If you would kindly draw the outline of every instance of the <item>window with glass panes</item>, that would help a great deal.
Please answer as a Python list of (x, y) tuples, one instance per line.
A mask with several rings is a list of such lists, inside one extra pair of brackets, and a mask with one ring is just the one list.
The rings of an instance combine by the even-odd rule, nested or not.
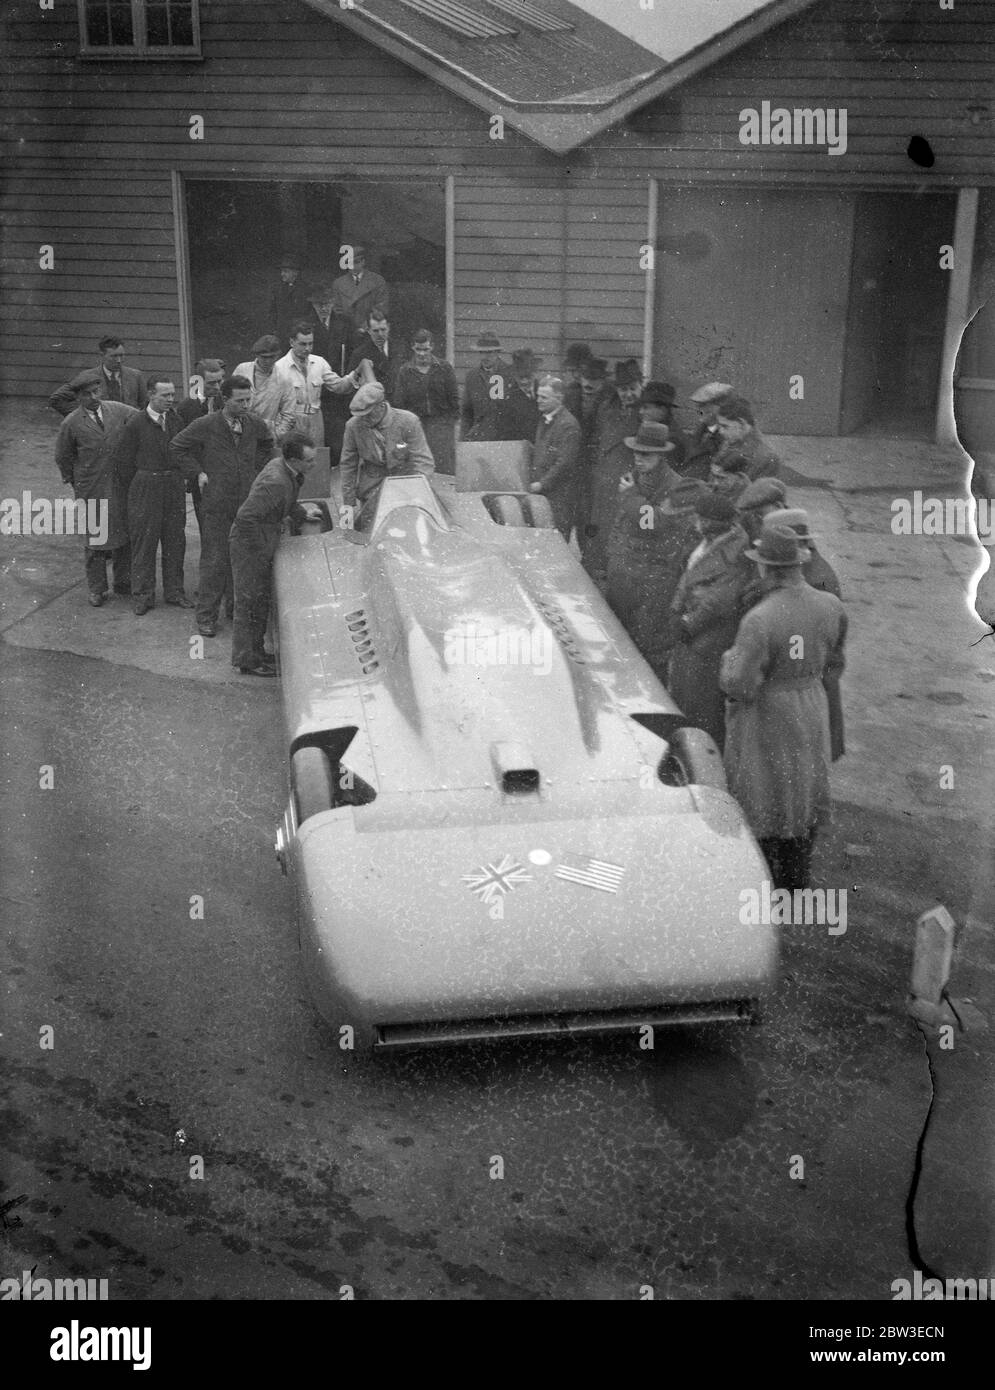
[(190, 56), (199, 54), (198, 0), (79, 0), (82, 53), (106, 56)]

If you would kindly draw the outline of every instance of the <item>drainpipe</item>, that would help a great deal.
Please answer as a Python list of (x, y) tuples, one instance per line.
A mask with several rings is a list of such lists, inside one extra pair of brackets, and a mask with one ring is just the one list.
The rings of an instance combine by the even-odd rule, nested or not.
[(651, 177), (648, 181), (648, 207), (646, 243), (650, 249), (650, 267), (646, 270), (644, 312), (643, 359), (642, 365), (644, 380), (650, 379), (654, 344), (657, 273), (656, 266), (658, 227), (658, 180)]
[(953, 406), (953, 376), (961, 337), (969, 318), (973, 252), (977, 222), (979, 192), (977, 188), (961, 187), (958, 193), (953, 242), (953, 264), (950, 275), (936, 419), (936, 442), (943, 444), (957, 444), (957, 437)]

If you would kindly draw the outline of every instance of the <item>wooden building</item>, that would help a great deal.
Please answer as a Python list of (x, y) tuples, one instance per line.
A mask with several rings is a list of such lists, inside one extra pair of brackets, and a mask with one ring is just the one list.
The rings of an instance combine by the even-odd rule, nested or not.
[[(402, 332), (428, 323), (463, 371), (480, 330), (497, 329), (508, 349), (529, 344), (550, 364), (576, 339), (611, 357), (638, 356), (684, 393), (704, 379), (731, 379), (755, 401), (765, 430), (798, 434), (845, 434), (862, 427), (952, 427), (946, 391), (963, 324), (995, 280), (995, 6), (988, 0), (824, 0), (726, 1), (726, 22), (705, 30), (694, 6), (655, 0), (659, 40), (619, 33), (614, 0), (23, 0), (4, 6), (3, 322), (0, 361), (3, 393), (37, 398), (95, 358), (95, 340), (110, 331), (125, 339), (130, 364), (187, 375), (197, 354), (217, 351), (234, 363), (264, 330), (280, 252), (298, 251), (314, 276), (339, 274), (339, 246), (363, 239), (394, 290), (392, 313)], [(805, 113), (788, 143), (776, 143), (779, 108)]]

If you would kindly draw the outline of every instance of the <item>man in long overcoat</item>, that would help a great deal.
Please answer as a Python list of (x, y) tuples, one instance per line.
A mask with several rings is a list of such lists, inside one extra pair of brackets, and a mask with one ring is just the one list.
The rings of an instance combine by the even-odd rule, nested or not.
[(702, 540), (689, 557), (672, 603), (669, 639), (672, 644), (667, 685), (671, 695), (690, 722), (706, 731), (722, 749), (725, 733), (725, 700), (719, 686), (719, 666), (723, 652), (733, 643), (740, 617), (742, 594), (753, 573), (743, 556), (748, 540), (736, 521), (736, 513), (732, 501), (707, 491), (696, 504), (697, 527)]
[(725, 764), (730, 787), (767, 857), (775, 887), (793, 890), (808, 886), (812, 848), (818, 828), (830, 813), (828, 712), (823, 683), (827, 674), (843, 672), (847, 617), (837, 597), (811, 589), (802, 576), (802, 550), (792, 530), (766, 528), (756, 548), (746, 553), (758, 564), (762, 578), (770, 577), (774, 587), (742, 620), (734, 645), (723, 656), (720, 675), (721, 686), (728, 697)]
[[(627, 440), (636, 436), (640, 421), (641, 372), (638, 363), (630, 359), (616, 364), (614, 387), (598, 407), (587, 453), (588, 465), (579, 488), (577, 527), (584, 567), (594, 577), (603, 577), (607, 562), (607, 550), (618, 504), (620, 482), (632, 470), (633, 460)], [(674, 443), (668, 438), (668, 454), (674, 453)]]
[[(802, 508), (784, 508), (769, 512), (763, 519), (763, 528), (787, 527), (795, 532), (802, 546), (802, 573), (805, 580), (814, 589), (831, 594), (842, 600), (841, 584), (833, 568), (815, 548), (815, 538), (811, 535), (807, 513)], [(828, 699), (831, 759), (837, 761), (845, 752), (844, 722), (840, 686), (840, 671), (834, 670), (826, 673), (823, 681)]]
[(581, 431), (579, 423), (562, 405), (566, 386), (560, 377), (545, 376), (539, 383), (537, 398), (540, 416), (532, 458), (530, 491), (548, 497), (556, 525), (565, 539), (569, 541), (576, 509), (577, 476), (581, 445)]
[(694, 539), (694, 507), (702, 486), (693, 480), (682, 481), (669, 464), (675, 448), (666, 425), (653, 423), (641, 425), (637, 434), (626, 441), (634, 459), (632, 473), (620, 481), (615, 520), (607, 546), (607, 601), (641, 652), (662, 680), (665, 674), (667, 616), (684, 563)]
[(131, 591), (131, 568), (125, 497), (118, 483), (113, 463), (113, 455), (125, 423), (138, 412), (132, 406), (102, 398), (99, 371), (93, 369), (79, 374), (70, 384), (76, 395), (78, 405), (63, 421), (56, 440), (55, 459), (63, 482), (72, 486), (76, 500), (99, 499), (107, 503), (107, 534), (101, 537), (88, 536), (84, 560), (89, 602), (94, 608), (102, 605), (108, 593), (107, 560), (111, 560), (114, 593), (127, 597)]

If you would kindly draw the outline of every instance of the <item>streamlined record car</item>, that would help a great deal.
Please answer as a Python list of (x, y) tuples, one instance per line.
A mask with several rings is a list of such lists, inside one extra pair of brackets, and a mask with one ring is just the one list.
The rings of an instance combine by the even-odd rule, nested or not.
[[(673, 1023), (752, 1020), (775, 975), (777, 947), (773, 928), (742, 923), (742, 901), (768, 877), (764, 859), (725, 783), (719, 751), (705, 733), (689, 727), (553, 525), (546, 501), (525, 489), (523, 445), (461, 445), (458, 477), (389, 476), (360, 528), (286, 537), (276, 554), (275, 591), (290, 784), (289, 803), (277, 833), (277, 856), (295, 886), (303, 965), (315, 1001), (331, 1025), (359, 1049), (376, 1051), (479, 1039), (621, 1031)], [(329, 524), (338, 511), (334, 498), (322, 502)]]

